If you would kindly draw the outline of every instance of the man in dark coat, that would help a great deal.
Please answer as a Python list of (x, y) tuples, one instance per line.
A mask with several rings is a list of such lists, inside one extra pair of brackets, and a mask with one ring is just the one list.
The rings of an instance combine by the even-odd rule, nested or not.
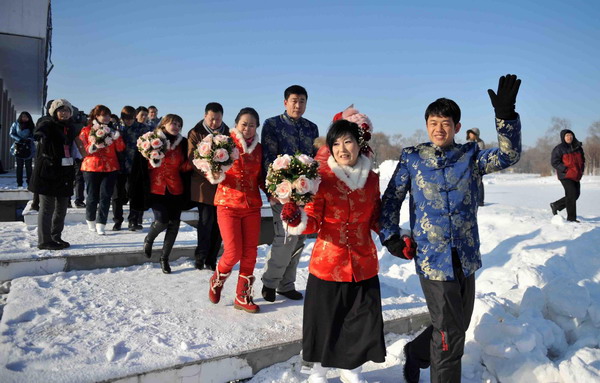
[(581, 142), (577, 140), (573, 132), (569, 129), (565, 129), (560, 132), (561, 143), (553, 149), (551, 157), (551, 164), (556, 170), (557, 176), (565, 191), (565, 196), (550, 204), (551, 210), (555, 216), (559, 210), (567, 209), (567, 221), (574, 222), (579, 222), (576, 218), (576, 201), (580, 195), (580, 180), (583, 174), (585, 163), (585, 156), (583, 151)]

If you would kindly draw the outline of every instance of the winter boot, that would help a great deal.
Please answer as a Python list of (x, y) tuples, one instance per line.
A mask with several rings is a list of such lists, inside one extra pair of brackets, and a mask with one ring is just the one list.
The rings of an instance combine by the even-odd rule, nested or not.
[(409, 342), (404, 346), (403, 350), (405, 358), (405, 363), (403, 367), (403, 375), (407, 383), (418, 383), (420, 376), (420, 369), (419, 364), (415, 361), (410, 352), (411, 342)]
[(93, 221), (86, 220), (86, 222), (88, 226), (88, 230), (92, 232), (96, 232), (96, 222), (95, 220)]
[(147, 258), (151, 258), (152, 254), (152, 247), (155, 239), (162, 231), (166, 229), (168, 225), (157, 221), (154, 221), (151, 225), (148, 233), (144, 240), (144, 253)]
[(250, 313), (257, 313), (259, 310), (259, 305), (254, 304), (252, 296), (252, 288), (255, 278), (253, 275), (242, 275), (240, 274), (238, 278), (238, 282), (236, 290), (236, 297), (234, 301), (234, 307), (237, 309), (243, 310)]
[(345, 369), (340, 369), (340, 378), (341, 382), (346, 383), (367, 383), (367, 382), (364, 378), (361, 372), (362, 370), (362, 366), (360, 366), (356, 368), (351, 370)]
[(309, 375), (308, 382), (311, 383), (327, 383), (328, 381), (326, 377), (327, 372), (328, 368), (322, 367), (321, 363), (315, 362), (313, 365), (310, 376)]
[(225, 281), (230, 276), (231, 272), (227, 273), (220, 273), (218, 267), (217, 267), (214, 273), (211, 277), (209, 281), (209, 299), (212, 303), (217, 304), (220, 300), (221, 296), (221, 292)]
[(106, 234), (105, 229), (106, 224), (96, 223), (96, 231), (98, 235), (104, 235)]
[(169, 263), (169, 257), (176, 238), (178, 233), (179, 227), (179, 220), (175, 221), (169, 221), (165, 235), (160, 262), (161, 268), (163, 273), (167, 274), (171, 274), (171, 269)]

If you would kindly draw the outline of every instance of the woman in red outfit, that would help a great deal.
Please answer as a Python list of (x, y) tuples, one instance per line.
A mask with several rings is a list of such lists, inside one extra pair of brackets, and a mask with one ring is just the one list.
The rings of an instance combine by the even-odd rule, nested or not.
[(259, 115), (254, 109), (249, 107), (241, 109), (235, 120), (236, 125), (230, 134), (240, 153), (240, 157), (226, 173), (226, 179), (219, 184), (216, 192), (214, 203), (217, 208), (217, 218), (224, 246), (224, 252), (209, 283), (209, 299), (215, 304), (219, 302), (223, 284), (230, 275), (234, 266), (239, 262), (239, 274), (234, 307), (252, 313), (258, 312), (260, 307), (253, 303), (252, 288), (255, 278), (253, 274), (257, 256), (257, 248), (259, 240), (261, 219), (260, 211), (262, 204), (259, 188), (264, 184), (262, 180), (262, 148), (258, 141), (257, 128), (259, 124)]
[(111, 112), (109, 108), (103, 105), (96, 105), (89, 114), (89, 125), (81, 130), (79, 137), (85, 148), (85, 157), (81, 165), (81, 170), (85, 178), (87, 195), (86, 202), (86, 220), (90, 231), (95, 231), (100, 235), (104, 235), (112, 195), (120, 166), (116, 153), (125, 150), (125, 144), (120, 136), (117, 128), (110, 122)]
[(331, 125), (326, 138), (327, 145), (331, 155), (320, 163), (319, 171), (321, 182), (313, 201), (306, 205), (301, 220), (295, 219), (300, 212), (293, 204), (282, 217), (291, 235), (318, 233), (309, 264), (309, 274), (304, 305), (303, 328), (303, 359), (315, 363), (309, 382), (326, 382), (326, 367), (341, 368), (341, 381), (346, 382), (364, 382), (360, 372), (362, 364), (368, 361), (384, 363), (386, 354), (384, 341), (377, 250), (372, 238), (372, 231), (379, 232), (378, 225), (380, 210), (379, 176), (371, 170), (372, 160), (361, 153), (361, 142), (364, 146), (363, 152), (368, 152), (363, 130), (355, 123), (345, 120), (338, 120)]
[(160, 121), (154, 132), (163, 133), (169, 143), (161, 164), (157, 167), (152, 166), (138, 151), (135, 155), (130, 177), (130, 208), (143, 211), (151, 207), (154, 214), (154, 220), (144, 241), (144, 254), (151, 259), (153, 242), (159, 234), (166, 229), (160, 260), (162, 272), (170, 275), (169, 257), (179, 230), (181, 211), (187, 200), (186, 196), (185, 177), (184, 173), (192, 171), (192, 166), (187, 157), (187, 142), (180, 133), (184, 122), (180, 116), (173, 114), (167, 114)]

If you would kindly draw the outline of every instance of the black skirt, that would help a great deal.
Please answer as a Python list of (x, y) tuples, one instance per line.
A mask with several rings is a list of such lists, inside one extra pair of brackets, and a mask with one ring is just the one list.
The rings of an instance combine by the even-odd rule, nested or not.
[(325, 367), (330, 367), (346, 369), (353, 369), (369, 361), (380, 363), (385, 361), (386, 351), (384, 338), (380, 288), (378, 276), (359, 282), (335, 282), (322, 280), (311, 274), (308, 279), (304, 304), (303, 329), (303, 359), (308, 362), (319, 362)]

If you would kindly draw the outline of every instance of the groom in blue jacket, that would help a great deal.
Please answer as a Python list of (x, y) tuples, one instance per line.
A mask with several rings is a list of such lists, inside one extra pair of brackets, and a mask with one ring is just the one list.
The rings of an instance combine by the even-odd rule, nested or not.
[[(501, 170), (513, 165), (519, 160), (521, 149), (521, 126), (519, 116), (515, 111), (515, 103), (521, 80), (515, 75), (500, 76), (498, 91), (488, 90), (495, 112), (499, 147), (481, 150), (474, 141), (459, 145), (453, 140), (461, 127), (460, 121), (461, 113), (459, 106), (452, 100), (440, 98), (429, 105), (425, 113), (426, 126), (430, 142), (403, 149), (396, 169), (382, 198), (381, 230), (380, 238), (391, 254), (404, 259), (414, 259), (430, 315), (432, 324), (404, 348), (405, 357), (404, 376), (408, 383), (418, 382), (421, 368), (431, 367), (431, 382), (461, 382), (461, 359), (464, 351), (465, 335), (472, 315), (475, 295), (475, 271), (481, 267), (477, 218), (479, 181), (483, 175)], [(400, 235), (399, 221), (401, 204), (408, 194), (412, 237)]]

